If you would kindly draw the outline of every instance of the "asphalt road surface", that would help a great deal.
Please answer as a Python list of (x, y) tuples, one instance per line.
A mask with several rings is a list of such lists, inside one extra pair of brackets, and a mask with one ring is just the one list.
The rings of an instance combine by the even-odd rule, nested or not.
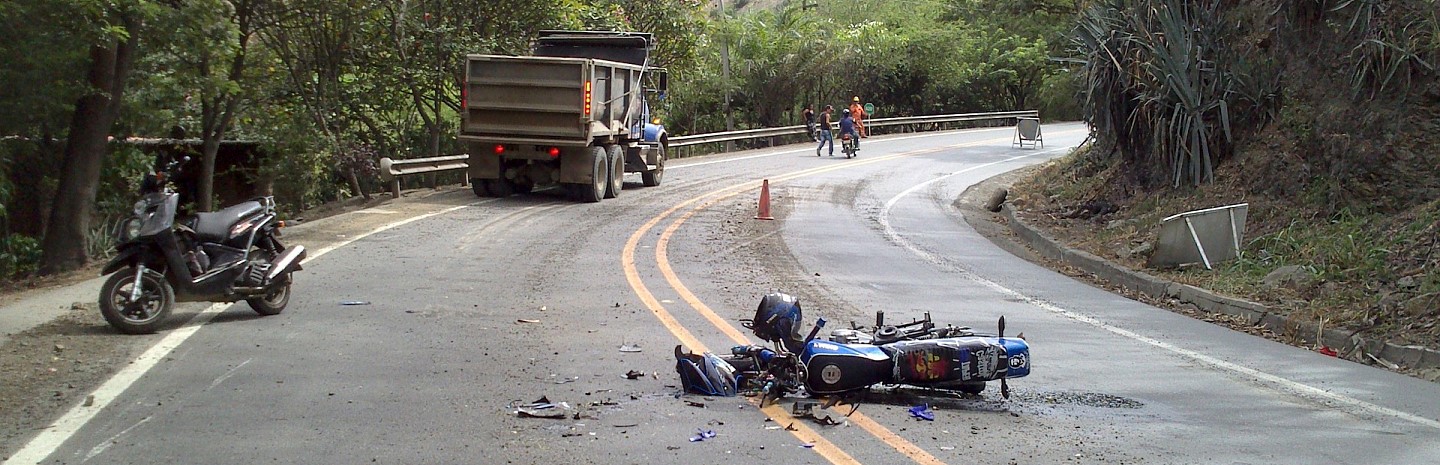
[[(1338, 360), (1233, 331), (1122, 298), (1014, 257), (974, 231), (952, 205), (965, 188), (991, 176), (1061, 155), (1085, 138), (1080, 125), (1048, 125), (1044, 149), (1013, 149), (1009, 128), (866, 138), (858, 158), (816, 156), (812, 146), (797, 146), (675, 161), (659, 188), (643, 188), (632, 178), (620, 197), (595, 204), (572, 203), (553, 190), (503, 199), (480, 199), (458, 190), (392, 209), (381, 206), (315, 228), (313, 248), (284, 314), (259, 319), (244, 305), (206, 307), (191, 323), (166, 331), (158, 345), (17, 453), (9, 463), (450, 463), (572, 464), (741, 463), (1436, 463), (1440, 454), (1440, 385)], [(789, 401), (761, 409), (751, 398), (678, 396), (673, 347), (721, 353), (754, 339), (738, 324), (772, 288), (799, 295), (809, 319), (868, 323), (880, 309), (889, 321), (905, 321), (929, 311), (937, 322), (991, 329), (1000, 315), (1033, 345), (1033, 375), (1010, 381), (1014, 396), (1004, 401), (994, 385), (979, 397), (877, 387), (849, 418), (847, 405), (825, 413), (843, 424), (831, 427), (791, 413)], [(521, 417), (515, 407), (541, 398), (570, 407), (564, 419)], [(769, 179), (774, 221), (754, 220), (761, 180)], [(907, 408), (924, 402), (934, 407), (935, 421), (910, 419)], [(702, 429), (716, 436), (692, 442)]]

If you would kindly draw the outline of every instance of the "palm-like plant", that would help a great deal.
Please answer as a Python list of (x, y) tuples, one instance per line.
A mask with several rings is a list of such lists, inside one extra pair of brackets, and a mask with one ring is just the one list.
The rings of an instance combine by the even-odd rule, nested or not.
[(1231, 137), (1229, 100), (1235, 96), (1233, 89), (1237, 80), (1224, 66), (1223, 48), (1215, 22), (1218, 2), (1171, 0), (1148, 2), (1133, 6), (1118, 0), (1110, 0), (1093, 5), (1082, 14), (1073, 42), (1083, 70), (1084, 115), (1101, 140), (1111, 143), (1127, 160), (1138, 164), (1135, 169), (1144, 172), (1156, 166), (1167, 167), (1174, 186), (1186, 181), (1195, 184), (1213, 181), (1215, 162), (1226, 155)]

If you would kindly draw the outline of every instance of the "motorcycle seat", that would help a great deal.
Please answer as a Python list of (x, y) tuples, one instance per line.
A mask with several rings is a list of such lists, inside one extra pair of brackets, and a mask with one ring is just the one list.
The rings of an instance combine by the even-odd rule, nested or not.
[(258, 201), (247, 201), (214, 212), (200, 213), (195, 214), (194, 229), (197, 235), (202, 241), (213, 242), (223, 242), (228, 238), (230, 229), (242, 220), (261, 212), (264, 208)]

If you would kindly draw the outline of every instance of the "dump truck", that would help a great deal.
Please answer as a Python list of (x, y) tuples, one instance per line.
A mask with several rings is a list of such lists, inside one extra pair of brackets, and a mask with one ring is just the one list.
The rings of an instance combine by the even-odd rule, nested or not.
[(624, 173), (639, 173), (644, 186), (661, 185), (669, 137), (657, 120), (652, 120), (651, 101), (663, 101), (667, 77), (664, 69), (652, 65), (653, 36), (648, 33), (597, 31), (541, 31), (533, 45), (533, 56), (471, 54), (466, 59), (459, 138), (469, 152), (468, 176), (478, 197), (504, 197), (558, 184), (574, 199), (593, 203), (620, 195)]

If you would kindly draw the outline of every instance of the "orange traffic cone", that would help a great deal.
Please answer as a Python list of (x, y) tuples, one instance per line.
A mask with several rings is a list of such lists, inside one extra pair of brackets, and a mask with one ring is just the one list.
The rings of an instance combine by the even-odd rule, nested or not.
[(770, 211), (770, 204), (769, 183), (767, 178), (763, 182), (759, 202), (759, 208), (758, 213), (755, 219), (764, 220), (773, 220)]

